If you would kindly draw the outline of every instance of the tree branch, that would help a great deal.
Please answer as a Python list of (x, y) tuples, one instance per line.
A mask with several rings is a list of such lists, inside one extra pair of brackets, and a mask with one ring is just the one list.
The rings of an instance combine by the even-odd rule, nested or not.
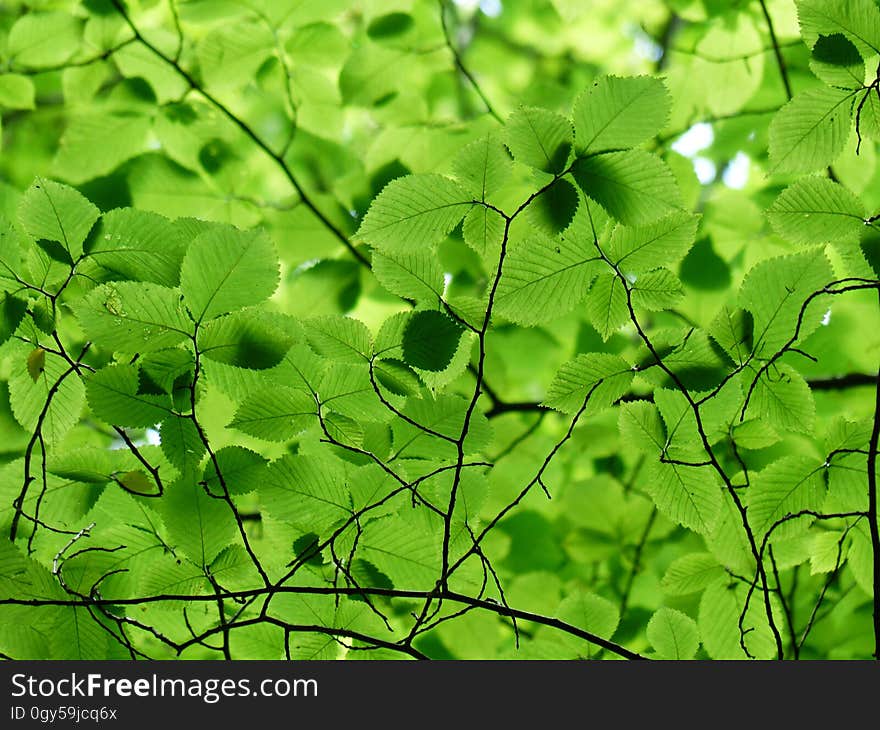
[(880, 661), (880, 525), (878, 525), (878, 502), (877, 477), (876, 473), (878, 452), (878, 441), (880, 441), (880, 368), (875, 380), (875, 400), (872, 429), (868, 447), (867, 466), (868, 496), (868, 516), (872, 555), (873, 625), (875, 645), (874, 654), (874, 659)]
[(772, 19), (767, 8), (765, 0), (758, 0), (765, 19), (773, 48), (779, 72), (785, 91), (788, 100), (792, 99), (793, 95), (786, 64), (782, 54), (779, 42), (776, 35)]
[[(876, 376), (862, 373), (850, 373), (845, 375), (816, 378), (807, 380), (808, 386), (814, 391), (831, 391), (846, 390), (852, 388), (872, 386), (876, 381)], [(493, 391), (487, 391), (484, 384), (484, 393), (489, 396), (492, 406), (483, 414), (490, 419), (495, 418), (508, 413), (519, 412), (553, 413), (554, 411), (537, 401), (505, 401)], [(620, 397), (619, 402), (629, 402), (643, 400), (651, 401), (654, 397), (649, 393), (643, 393), (629, 392)]]
[(478, 82), (474, 76), (466, 66), (461, 56), (452, 39), (446, 17), (446, 9), (445, 0), (438, 0), (439, 12), (445, 43), (452, 55), (455, 66), (470, 84), (485, 106), (488, 113), (499, 123), (503, 123), (503, 119), (496, 111)]

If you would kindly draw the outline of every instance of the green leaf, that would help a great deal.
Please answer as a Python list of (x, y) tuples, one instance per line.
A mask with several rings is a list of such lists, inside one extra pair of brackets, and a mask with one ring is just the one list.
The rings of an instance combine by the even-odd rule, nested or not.
[(25, 242), (23, 236), (4, 218), (0, 215), (0, 291), (16, 291), (20, 288), (19, 275), (25, 248)]
[(432, 523), (423, 511), (407, 510), (401, 514), (380, 518), (367, 524), (358, 545), (357, 555), (370, 562), (390, 579), (395, 588), (414, 589), (427, 588), (435, 582), (440, 569), (439, 552), (439, 534), (436, 521)]
[(27, 302), (17, 297), (11, 295), (7, 293), (3, 293), (2, 298), (2, 304), (0, 304), (0, 344), (9, 340), (24, 318), (27, 308)]
[(789, 366), (784, 364), (776, 366), (765, 372), (757, 379), (750, 403), (752, 415), (756, 415), (772, 428), (781, 432), (788, 431), (806, 434), (812, 434), (815, 424), (816, 408), (809, 385), (799, 373)]
[(651, 403), (640, 401), (620, 404), (618, 423), (621, 437), (627, 445), (643, 453), (656, 455), (663, 450), (666, 442), (665, 428), (656, 407)]
[(346, 518), (351, 512), (351, 503), (345, 483), (345, 474), (339, 463), (330, 459), (299, 456), (287, 456), (272, 463), (265, 475), (263, 482), (258, 488), (260, 503), (270, 514), (295, 526), (302, 531), (324, 536), (335, 523)]
[(273, 29), (262, 22), (253, 20), (238, 23), (233, 27), (222, 25), (214, 29), (200, 41), (197, 47), (199, 64), (206, 82), (210, 87), (225, 89), (243, 86), (251, 80), (274, 48)]
[(624, 272), (641, 273), (661, 266), (670, 267), (677, 263), (686, 255), (693, 245), (696, 234), (699, 218), (681, 210), (650, 224), (639, 226), (616, 226), (612, 234), (607, 254), (611, 261)]
[[(167, 158), (154, 153), (141, 156), (130, 162), (125, 168), (132, 204), (139, 209), (152, 211), (173, 218), (198, 215), (202, 219), (250, 227), (258, 221), (246, 204), (236, 200), (231, 192), (217, 182), (207, 185), (204, 178), (179, 166)], [(196, 139), (187, 141), (200, 147), (203, 141)], [(192, 164), (197, 165), (198, 156)]]
[(666, 164), (658, 156), (636, 149), (624, 152), (614, 152), (578, 160), (573, 167), (572, 172), (578, 184), (586, 195), (601, 205), (611, 215), (626, 225), (636, 225), (649, 223), (680, 208), (682, 204), (681, 196), (675, 178)]
[(671, 308), (685, 295), (680, 279), (667, 269), (661, 268), (640, 275), (631, 286), (631, 295), (633, 306), (651, 311), (657, 311)]
[(180, 284), (186, 306), (198, 322), (262, 302), (273, 294), (279, 283), (279, 266), (273, 243), (260, 231), (243, 232), (230, 227), (211, 229), (200, 235), (190, 244), (182, 264)]
[(842, 561), (846, 559), (847, 550), (841, 546), (842, 533), (836, 532), (827, 532), (814, 535), (810, 543), (810, 572), (812, 576), (821, 573), (829, 573), (835, 569), (838, 563), (838, 555)]
[(41, 348), (36, 348), (27, 356), (27, 370), (32, 380), (36, 383), (40, 378), (45, 369), (46, 351)]
[(736, 114), (745, 107), (762, 85), (766, 75), (765, 66), (771, 66), (769, 55), (763, 52), (766, 44), (764, 18), (757, 14), (721, 11), (713, 14), (693, 50), (695, 56), (690, 66), (681, 70), (690, 76), (689, 82), (699, 96), (699, 104), (705, 104), (710, 113), (721, 116)]
[(297, 32), (293, 34), (285, 45), (286, 49), (297, 62), (322, 67), (334, 67), (339, 56), (348, 49), (348, 39), (341, 29), (331, 23), (318, 21), (309, 23), (297, 28)]
[(34, 239), (44, 239), (60, 243), (69, 256), (72, 263), (83, 253), (83, 243), (99, 215), (99, 210), (76, 190), (65, 185), (49, 180), (37, 179), (22, 197), (18, 212), (23, 227)]
[(818, 170), (831, 164), (843, 151), (850, 133), (851, 122), (850, 114), (854, 93), (850, 91), (825, 87), (810, 89), (800, 93), (782, 107), (773, 118), (769, 132), (769, 153), (772, 173), (806, 173)]
[(0, 75), (0, 106), (12, 109), (34, 109), (34, 84), (30, 77), (17, 74), (7, 73)]
[(117, 114), (102, 112), (74, 116), (69, 122), (60, 143), (53, 165), (53, 174), (76, 184), (80, 184), (97, 177), (108, 175), (123, 163), (148, 149), (148, 138), (153, 123), (150, 117), (129, 112)]
[(579, 195), (575, 186), (565, 178), (557, 180), (553, 183), (530, 203), (526, 210), (532, 223), (547, 234), (554, 235), (560, 235), (571, 224), (577, 210), (579, 202)]
[(430, 247), (442, 239), (460, 222), (471, 206), (472, 197), (454, 180), (435, 174), (410, 175), (394, 180), (385, 187), (372, 203), (357, 232), (355, 237), (382, 251)]
[(464, 147), (457, 155), (453, 163), (453, 169), (464, 187), (476, 200), (485, 201), (503, 187), (510, 175), (512, 165), (509, 154), (502, 143), (491, 134), (487, 134)]
[(412, 16), (406, 13), (398, 12), (393, 12), (374, 18), (367, 27), (367, 35), (374, 40), (382, 40), (399, 36), (407, 32), (414, 24)]
[(9, 31), (6, 46), (6, 52), (15, 65), (26, 68), (44, 68), (63, 64), (79, 50), (81, 41), (80, 33), (81, 23), (78, 18), (67, 12), (26, 13), (16, 20)]
[(361, 45), (350, 54), (339, 74), (338, 83), (343, 101), (348, 105), (369, 107), (396, 97), (401, 77), (401, 71), (406, 69), (406, 59), (408, 55), (399, 50), (388, 46), (373, 43)]
[(647, 625), (647, 635), (648, 639), (661, 659), (676, 660), (685, 660), (692, 659), (696, 653), (700, 643), (699, 633), (696, 622), (684, 613), (675, 609), (664, 607), (654, 613)]
[(615, 273), (606, 272), (599, 275), (589, 292), (586, 302), (586, 307), (588, 318), (605, 342), (629, 320), (629, 310), (627, 306), (627, 294), (624, 284)]
[[(383, 253), (374, 253), (372, 257), (372, 271), (380, 283), (389, 291), (401, 297), (414, 300), (419, 303), (435, 303), (442, 298), (444, 287), (443, 271), (437, 256), (431, 251), (420, 247), (408, 250), (394, 250)], [(475, 207), (467, 217), (485, 209)]]
[(747, 310), (725, 306), (719, 312), (711, 324), (708, 332), (716, 342), (739, 364), (743, 363), (753, 349), (754, 343), (753, 334), (754, 330), (752, 313)]
[(499, 212), (484, 206), (474, 206), (465, 217), (462, 228), (464, 242), (479, 255), (482, 260), (490, 267), (494, 267), (497, 263), (506, 228), (505, 221)]
[(810, 67), (814, 74), (829, 85), (850, 89), (863, 88), (865, 76), (865, 64), (857, 48), (842, 34), (820, 35), (813, 48), (810, 63)]
[(201, 355), (210, 360), (246, 369), (263, 370), (277, 366), (284, 358), (296, 339), (263, 312), (247, 310), (220, 317), (205, 324), (199, 329), (198, 344)]
[(228, 492), (233, 495), (245, 494), (257, 490), (262, 485), (266, 474), (268, 462), (264, 457), (257, 453), (241, 446), (233, 445), (218, 449), (215, 454), (216, 466), (214, 460), (208, 460), (204, 470), (203, 478), (207, 489), (214, 495), (223, 495), (223, 487), (218, 476), (218, 468)]
[(57, 317), (57, 307), (53, 309), (51, 302), (48, 298), (40, 298), (33, 306), (31, 310), (34, 325), (45, 334), (50, 334), (56, 329)]
[(162, 451), (171, 463), (175, 467), (183, 474), (187, 475), (195, 472), (206, 452), (206, 448), (199, 430), (193, 420), (186, 417), (172, 416), (165, 419), (161, 424), (159, 429)]
[(868, 56), (872, 53), (880, 53), (880, 12), (872, 0), (797, 0), (798, 17), (802, 34), (808, 46), (813, 47), (820, 35), (831, 35), (841, 33), (857, 45), (863, 56)]
[(573, 112), (575, 128), (575, 142), (577, 154), (582, 155), (635, 146), (653, 136), (665, 125), (671, 106), (671, 100), (661, 80), (646, 76), (628, 77), (605, 76), (592, 84), (575, 101)]
[[(469, 402), (462, 397), (443, 393), (434, 399), (409, 399), (401, 412), (418, 424), (427, 427), (452, 439), (460, 438)], [(444, 455), (436, 439), (427, 435), (424, 431), (398, 418), (392, 424), (394, 446), (397, 454), (410, 458), (428, 458), (435, 459)], [(472, 453), (484, 449), (491, 439), (492, 429), (484, 415), (474, 411), (471, 417), (467, 434), (464, 443), (465, 453)], [(454, 454), (456, 450), (454, 446), (447, 444), (450, 448), (450, 454)]]
[(682, 281), (691, 288), (702, 291), (716, 291), (725, 290), (731, 283), (731, 268), (727, 261), (719, 255), (711, 238), (707, 236), (699, 239), (681, 263), (678, 273)]
[[(748, 510), (749, 520), (756, 535), (764, 537), (778, 521), (790, 514), (805, 510), (817, 510), (821, 508), (825, 493), (821, 466), (807, 458), (793, 455), (783, 457), (752, 477), (752, 482), (748, 496)], [(805, 518), (791, 521), (776, 528), (772, 534), (774, 539), (781, 539), (807, 524)]]
[(441, 312), (430, 310), (416, 312), (410, 317), (403, 335), (403, 356), (407, 364), (420, 369), (437, 372), (445, 369), (450, 363), (458, 347), (464, 328), (449, 316)]
[(309, 393), (302, 390), (284, 387), (277, 387), (256, 391), (242, 403), (229, 426), (243, 432), (261, 439), (271, 441), (286, 441), (312, 424), (316, 413), (315, 399)]
[(391, 412), (380, 402), (369, 379), (369, 368), (367, 364), (353, 364), (336, 362), (327, 364), (320, 374), (315, 389), (321, 400), (322, 408), (353, 420), (374, 421), (388, 420)]
[(540, 234), (512, 245), (506, 258), (502, 277), (496, 292), (494, 312), (519, 324), (532, 325), (550, 321), (573, 310), (586, 296), (591, 283), (601, 268), (601, 259), (591, 240), (578, 236), (556, 238)]
[(188, 394), (188, 384), (192, 382), (192, 376), (194, 368), (194, 357), (190, 351), (181, 349), (170, 349), (146, 355), (138, 360), (141, 370), (141, 382), (148, 390), (158, 388), (160, 392), (172, 393), (180, 388), (184, 383)]
[[(12, 361), (12, 371), (9, 377), (9, 403), (16, 421), (29, 432), (33, 432), (41, 422), (41, 435), (48, 444), (58, 443), (79, 420), (85, 400), (85, 387), (77, 374), (69, 372), (69, 364), (59, 356), (44, 351), (42, 369), (35, 380), (32, 376), (30, 364), (24, 350)], [(48, 401), (49, 405), (44, 417), (43, 410)]]
[(404, 363), (395, 359), (384, 359), (376, 362), (374, 368), (376, 380), (383, 386), (396, 395), (404, 396), (417, 395), (422, 385), (419, 375)]
[[(77, 100), (87, 103), (94, 99), (107, 77), (108, 67), (103, 63), (98, 62), (80, 66), (70, 66), (61, 71), (61, 81), (64, 98), (68, 101)], [(131, 49), (134, 43), (119, 50), (114, 56), (114, 62), (119, 63), (121, 52), (127, 49)]]
[(847, 557), (847, 564), (856, 582), (863, 591), (869, 594), (873, 589), (873, 581), (874, 551), (869, 526), (862, 521), (857, 523), (852, 531), (852, 539)]
[[(329, 412), (324, 419), (324, 427), (328, 437), (338, 443), (357, 448), (364, 446), (365, 430), (359, 421), (337, 412)], [(350, 412), (354, 410), (342, 405), (342, 409)], [(359, 418), (368, 419), (370, 415), (365, 416), (358, 414)], [(334, 410), (340, 410), (338, 404), (334, 403)]]
[(171, 399), (167, 396), (140, 393), (139, 368), (135, 365), (118, 364), (105, 367), (86, 377), (86, 393), (90, 409), (99, 418), (112, 425), (138, 427), (154, 426), (171, 414)]
[(783, 191), (766, 213), (776, 234), (796, 244), (806, 246), (835, 241), (858, 239), (865, 226), (865, 212), (863, 204), (856, 196), (840, 184), (823, 177), (805, 177)]
[(507, 145), (516, 161), (548, 173), (559, 173), (564, 169), (571, 153), (573, 133), (571, 122), (564, 117), (548, 110), (534, 107), (521, 107), (510, 116), (505, 126)]
[[(230, 652), (244, 660), (251, 659), (280, 660), (284, 658), (284, 651), (285, 639), (284, 630), (278, 625), (267, 623), (258, 623), (244, 626), (230, 634)], [(216, 566), (212, 566), (213, 573)]]
[(721, 491), (714, 473), (709, 469), (703, 467), (683, 466), (677, 464), (657, 462), (651, 466), (648, 490), (659, 511), (669, 519), (702, 534), (709, 534), (713, 528), (719, 515), (721, 504)]
[(57, 453), (50, 466), (50, 472), (58, 476), (90, 484), (105, 484), (110, 481), (113, 473), (125, 469), (131, 463), (127, 457), (131, 456), (119, 449), (109, 451), (95, 447)]
[(127, 491), (146, 496), (154, 496), (158, 495), (156, 484), (141, 470), (134, 470), (123, 473), (117, 477), (119, 484), (123, 486)]
[(775, 649), (761, 601), (752, 600), (750, 608), (745, 617), (744, 628), (751, 629), (745, 636), (741, 635), (739, 624), (743, 606), (744, 590), (740, 591), (725, 577), (710, 585), (703, 594), (700, 601), (698, 623), (701, 640), (709, 656), (714, 659), (745, 659), (746, 656), (741, 647), (740, 640), (744, 642), (752, 657), (768, 659), (775, 656)]
[(675, 560), (667, 569), (661, 581), (661, 586), (665, 594), (675, 596), (681, 596), (700, 592), (725, 574), (724, 568), (710, 553), (688, 553)]
[(204, 574), (204, 568), (186, 559), (187, 555), (181, 552), (181, 556), (175, 559), (169, 556), (156, 560), (156, 569), (150, 572), (146, 572), (142, 575), (140, 585), (144, 591), (154, 595), (167, 593), (177, 595), (190, 595), (194, 596), (208, 594), (211, 588)]
[(98, 234), (88, 252), (90, 257), (116, 278), (146, 281), (171, 287), (177, 286), (179, 282), (180, 268), (188, 243), (184, 230), (167, 219), (154, 213), (125, 208), (113, 210), (103, 216)]
[[(166, 64), (141, 43), (131, 43), (113, 53), (113, 62), (119, 69), (121, 74), (130, 79), (144, 79), (149, 85), (148, 93), (153, 93), (160, 102), (166, 104), (173, 104), (183, 97), (188, 87), (187, 82), (170, 66)], [(170, 46), (166, 45), (174, 42), (175, 37), (172, 31), (156, 27), (154, 31), (154, 39), (159, 36), (166, 49)]]
[(618, 356), (604, 353), (582, 354), (565, 364), (559, 369), (549, 387), (543, 403), (547, 407), (569, 414), (576, 414), (590, 397), (587, 405), (590, 413), (606, 408), (619, 399), (629, 388), (633, 378), (633, 371), (630, 365)]
[(324, 316), (303, 321), (303, 328), (309, 345), (320, 356), (341, 362), (362, 363), (369, 360), (372, 353), (372, 336), (364, 323), (350, 317), (336, 316)]
[[(747, 275), (739, 294), (739, 304), (753, 314), (754, 350), (758, 353), (772, 353), (789, 340), (795, 333), (801, 308), (809, 295), (821, 289), (834, 278), (829, 262), (820, 248), (800, 253), (766, 260), (755, 266)], [(806, 338), (818, 325), (825, 310), (814, 299), (801, 320), (800, 339)]]
[(750, 419), (735, 425), (733, 431), (732, 437), (735, 443), (740, 447), (748, 449), (757, 449), (772, 445), (778, 442), (780, 438), (776, 432), (771, 426), (759, 419)]
[(159, 507), (172, 544), (198, 566), (208, 566), (221, 550), (232, 544), (237, 535), (236, 523), (227, 503), (207, 495), (203, 487), (192, 481), (186, 480), (171, 484), (163, 498)]
[(619, 613), (616, 606), (607, 599), (593, 593), (579, 592), (565, 598), (559, 605), (555, 612), (557, 618), (603, 638), (611, 639), (617, 629), (619, 621)]
[(52, 626), (50, 636), (50, 650), (54, 656), (70, 660), (96, 660), (107, 656), (109, 637), (99, 623), (93, 620), (87, 610), (83, 608), (67, 608), (58, 612), (57, 622)]
[(182, 305), (180, 290), (149, 283), (131, 282), (118, 282), (99, 286), (72, 307), (87, 338), (112, 351), (147, 353), (178, 345), (189, 337), (194, 327)]

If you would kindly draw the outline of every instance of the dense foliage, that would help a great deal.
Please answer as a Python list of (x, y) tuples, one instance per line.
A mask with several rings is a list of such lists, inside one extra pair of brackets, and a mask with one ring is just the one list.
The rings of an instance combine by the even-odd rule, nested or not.
[(7, 658), (880, 658), (880, 557), (876, 479), (880, 424), (877, 142), (880, 138), (880, 9), (874, 0), (485, 0), (481, 3), (422, 0), (8, 0), (0, 8), (0, 297), (0, 653)]

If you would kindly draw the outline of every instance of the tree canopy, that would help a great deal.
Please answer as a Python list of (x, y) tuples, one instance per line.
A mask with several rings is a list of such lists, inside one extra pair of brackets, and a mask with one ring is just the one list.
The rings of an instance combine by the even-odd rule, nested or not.
[(880, 534), (876, 489), (880, 422), (880, 167), (880, 5), (874, 0), (241, 0), (7, 0), (0, 11), (0, 652), (5, 658), (537, 659), (880, 659)]

